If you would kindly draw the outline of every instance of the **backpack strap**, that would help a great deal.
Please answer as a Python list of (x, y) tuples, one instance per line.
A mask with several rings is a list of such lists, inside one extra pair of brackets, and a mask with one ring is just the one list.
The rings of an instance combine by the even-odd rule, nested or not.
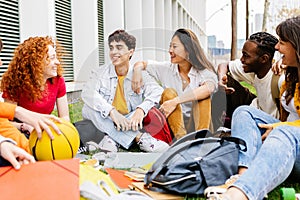
[[(243, 140), (239, 138), (233, 137), (222, 137), (220, 143), (221, 141), (221, 145), (225, 140), (228, 141), (233, 142), (239, 145), (240, 150), (246, 152), (247, 150), (246, 142)], [(243, 149), (242, 147), (243, 145)]]
[(207, 129), (200, 129), (202, 130), (198, 130), (187, 134), (182, 137), (173, 143), (172, 146), (176, 146), (177, 145), (185, 142), (189, 140), (194, 140), (200, 138), (204, 138), (211, 137), (213, 136), (211, 132)]
[(276, 75), (273, 73), (271, 81), (271, 90), (272, 98), (276, 105), (278, 109), (279, 111), (280, 109), (280, 91), (278, 87), (278, 81), (280, 77), (279, 75)]

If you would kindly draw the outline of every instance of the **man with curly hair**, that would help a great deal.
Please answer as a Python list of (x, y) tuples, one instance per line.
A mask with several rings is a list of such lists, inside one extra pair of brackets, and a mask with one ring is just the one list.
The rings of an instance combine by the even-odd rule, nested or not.
[[(276, 37), (266, 32), (258, 32), (251, 35), (244, 44), (242, 51), (242, 55), (240, 59), (219, 64), (218, 68), (219, 86), (220, 92), (226, 92), (227, 104), (227, 115), (228, 119), (231, 119), (233, 111), (240, 105), (249, 105), (249, 104), (266, 112), (279, 119), (279, 98), (276, 98), (275, 92), (279, 92), (278, 80), (279, 76), (274, 77), (273, 72), (271, 69), (274, 54), (276, 50), (275, 47), (278, 41)], [(239, 82), (243, 81), (255, 87), (257, 93), (257, 97), (239, 83)], [(230, 120), (225, 121), (225, 126), (230, 128)], [(218, 101), (218, 96), (215, 100)]]
[[(154, 79), (145, 73), (144, 77), (146, 81), (143, 88), (138, 95), (131, 89), (132, 73), (132, 67), (129, 62), (134, 52), (136, 44), (136, 38), (123, 30), (117, 30), (108, 37), (110, 59), (112, 63), (103, 65), (93, 70), (89, 80), (84, 88), (82, 92), (82, 98), (85, 103), (82, 112), (84, 118), (90, 119), (99, 130), (107, 134), (100, 143), (100, 149), (117, 152), (120, 144), (123, 148), (127, 149), (136, 141), (141, 150), (148, 152), (160, 152), (165, 151), (168, 147), (167, 143), (157, 139), (147, 132), (141, 130), (144, 124), (143, 120), (158, 103), (163, 90), (155, 81)], [(163, 124), (160, 129), (168, 128), (165, 118)]]

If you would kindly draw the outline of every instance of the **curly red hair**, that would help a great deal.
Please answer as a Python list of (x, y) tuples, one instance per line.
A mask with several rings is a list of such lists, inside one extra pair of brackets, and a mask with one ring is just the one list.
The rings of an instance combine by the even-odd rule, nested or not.
[[(8, 97), (7, 98), (12, 101), (18, 102), (21, 94), (27, 94), (29, 99), (34, 102), (42, 97), (43, 90), (45, 89), (46, 84), (44, 78), (45, 58), (47, 63), (50, 62), (48, 55), (48, 44), (56, 48), (58, 61), (60, 61), (61, 54), (58, 47), (56, 43), (51, 37), (47, 36), (45, 37), (31, 37), (26, 40), (17, 47), (14, 52), (14, 55), (9, 65), (7, 71), (3, 75), (1, 83), (1, 90), (7, 93)], [(60, 63), (57, 67), (57, 76), (62, 76), (63, 69)]]

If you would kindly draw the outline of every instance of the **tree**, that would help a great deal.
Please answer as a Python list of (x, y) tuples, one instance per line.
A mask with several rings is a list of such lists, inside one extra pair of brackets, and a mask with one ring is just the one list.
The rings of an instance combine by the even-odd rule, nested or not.
[(295, 8), (289, 9), (285, 6), (283, 6), (278, 12), (278, 13), (275, 17), (276, 21), (279, 22), (280, 22), (288, 18), (289, 18), (300, 15), (300, 8)]
[(267, 31), (267, 20), (268, 16), (269, 8), (270, 3), (269, 0), (265, 0), (264, 3), (264, 9), (263, 18), (262, 27), (262, 31)]
[(231, 0), (232, 12), (231, 22), (232, 28), (232, 34), (231, 51), (231, 60), (233, 60), (237, 58), (237, 0)]
[(246, 0), (246, 38), (245, 39), (247, 40), (249, 36), (249, 0)]

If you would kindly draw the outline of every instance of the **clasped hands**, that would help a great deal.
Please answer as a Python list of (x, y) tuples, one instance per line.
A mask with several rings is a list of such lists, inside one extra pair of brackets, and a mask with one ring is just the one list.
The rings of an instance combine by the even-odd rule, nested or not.
[(145, 115), (143, 110), (141, 108), (137, 108), (136, 110), (130, 119), (128, 119), (114, 108), (110, 112), (110, 116), (115, 125), (117, 130), (120, 131), (130, 131), (128, 130), (137, 131), (143, 128), (143, 120)]

